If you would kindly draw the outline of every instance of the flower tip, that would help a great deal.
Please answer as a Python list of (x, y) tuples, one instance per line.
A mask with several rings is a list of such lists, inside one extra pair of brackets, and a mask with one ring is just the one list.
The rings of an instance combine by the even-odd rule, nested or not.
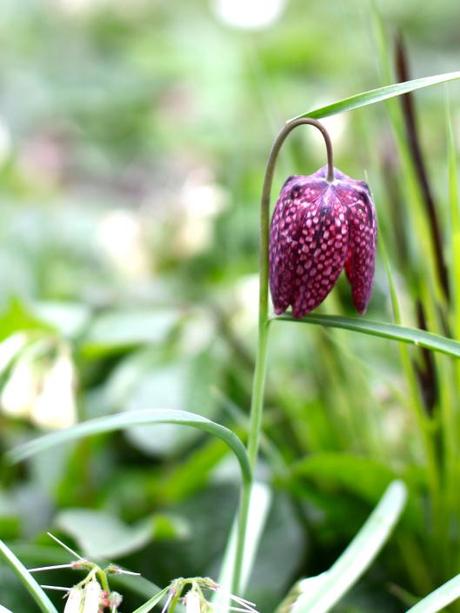
[(370, 300), (370, 296), (363, 298), (364, 297), (359, 298), (355, 296), (356, 297), (352, 297), (355, 309), (359, 315), (365, 315), (367, 311), (369, 302)]

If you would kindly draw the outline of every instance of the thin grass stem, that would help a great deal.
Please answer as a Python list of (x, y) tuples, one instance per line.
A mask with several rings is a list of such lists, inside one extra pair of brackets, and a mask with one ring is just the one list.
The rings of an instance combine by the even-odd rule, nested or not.
[[(312, 125), (320, 131), (324, 139), (327, 153), (327, 181), (333, 181), (334, 175), (332, 144), (328, 133), (322, 124), (313, 118), (299, 118), (290, 121), (285, 124), (275, 139), (267, 161), (261, 198), (260, 217), (260, 246), (258, 339), (252, 393), (247, 449), (252, 478), (256, 466), (261, 437), (269, 329), (268, 299), (269, 287), (269, 243), (270, 199), (273, 180), (278, 155), (285, 140), (292, 130), (301, 125)], [(245, 483), (243, 487), (233, 575), (232, 590), (235, 594), (240, 592), (244, 550), (249, 511), (251, 486)]]

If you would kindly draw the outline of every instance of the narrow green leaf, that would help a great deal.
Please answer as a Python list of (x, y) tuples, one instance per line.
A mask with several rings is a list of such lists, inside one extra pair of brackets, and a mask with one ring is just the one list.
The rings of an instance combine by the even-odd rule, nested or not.
[(291, 469), (293, 477), (309, 480), (319, 486), (323, 486), (327, 488), (342, 488), (356, 496), (369, 502), (372, 506), (376, 504), (385, 488), (398, 476), (392, 468), (383, 462), (363, 455), (354, 455), (349, 453), (324, 451), (308, 455), (292, 465)]
[[(251, 488), (248, 518), (244, 548), (244, 556), (241, 577), (241, 593), (245, 592), (252, 571), (263, 532), (271, 505), (272, 496), (269, 487), (262, 483), (254, 482)], [(216, 609), (221, 613), (226, 613), (230, 606), (230, 594), (233, 581), (239, 516), (236, 516), (227, 545), (218, 582), (222, 589), (217, 592), (213, 600)]]
[(46, 594), (34, 578), (20, 561), (8, 547), (0, 539), (0, 553), (5, 559), (19, 578), (32, 597), (38, 605), (41, 611), (48, 613), (57, 613), (56, 609)]
[(390, 261), (384, 240), (381, 235), (379, 238), (379, 245), (381, 252), (385, 270), (389, 289), (393, 313), (394, 320), (396, 324), (400, 325), (401, 321), (401, 312), (399, 299), (395, 281)]
[(363, 527), (344, 552), (328, 571), (319, 576), (314, 585), (308, 579), (305, 585), (305, 589), (292, 608), (292, 613), (324, 613), (330, 610), (360, 577), (372, 562), (388, 538), (404, 507), (407, 496), (406, 486), (400, 481), (394, 481), (390, 485)]
[(163, 341), (180, 319), (180, 312), (169, 309), (141, 309), (127, 310), (115, 309), (99, 315), (92, 323), (85, 337), (81, 350), (84, 356), (90, 358), (97, 357), (144, 344), (157, 345)]
[(451, 603), (460, 598), (460, 574), (459, 574), (435, 590), (412, 607), (407, 613), (435, 613), (442, 610)]
[(146, 602), (135, 610), (133, 613), (147, 613), (152, 610), (154, 606), (160, 603), (163, 598), (167, 595), (170, 586), (168, 586), (156, 594)]
[(55, 526), (67, 534), (71, 535), (78, 544), (80, 550), (85, 557), (99, 559), (103, 558), (114, 559), (127, 555), (145, 546), (154, 537), (154, 530), (153, 517), (146, 518), (133, 525), (127, 525), (115, 515), (106, 511), (80, 508), (65, 509), (58, 513), (54, 520)]
[(243, 480), (250, 482), (251, 472), (245, 448), (240, 439), (229, 429), (206, 418), (196, 414), (184, 411), (161, 409), (145, 409), (112, 415), (83, 422), (74, 427), (45, 435), (10, 450), (7, 454), (9, 460), (15, 463), (52, 447), (80, 439), (92, 435), (128, 429), (137, 426), (159, 424), (174, 424), (192, 427), (216, 436), (224, 441), (234, 453), (240, 465)]
[(341, 316), (311, 314), (301, 319), (295, 319), (289, 314), (272, 318), (270, 322), (283, 321), (312, 324), (353, 331), (369, 335), (416, 345), (430, 350), (435, 351), (456, 357), (460, 357), (460, 342), (456, 341), (452, 339), (424, 331), (414, 328), (383, 322), (379, 322), (363, 319)]
[(373, 104), (423, 88), (454, 80), (460, 79), (460, 70), (455, 72), (445, 73), (389, 85), (362, 92), (319, 108), (311, 110), (295, 118), (308, 117), (319, 119), (342, 112), (352, 110)]
[(460, 338), (460, 204), (457, 165), (457, 155), (450, 113), (450, 109), (447, 108), (448, 151), (448, 187), (450, 211), (450, 279), (454, 310), (454, 315), (453, 328), (456, 338)]

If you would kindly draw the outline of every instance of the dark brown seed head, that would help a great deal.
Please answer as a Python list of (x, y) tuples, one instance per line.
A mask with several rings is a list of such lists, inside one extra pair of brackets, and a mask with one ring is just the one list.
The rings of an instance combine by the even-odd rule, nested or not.
[(317, 307), (331, 291), (344, 267), (351, 285), (353, 302), (359, 313), (364, 313), (370, 299), (374, 273), (376, 241), (376, 220), (374, 207), (368, 186), (364, 182), (354, 180), (337, 170), (334, 171), (334, 182), (326, 181), (326, 167), (312, 175), (290, 177), (283, 186), (273, 214), (270, 233), (270, 286), (275, 312), (281, 315), (290, 305), (295, 318), (302, 317)]

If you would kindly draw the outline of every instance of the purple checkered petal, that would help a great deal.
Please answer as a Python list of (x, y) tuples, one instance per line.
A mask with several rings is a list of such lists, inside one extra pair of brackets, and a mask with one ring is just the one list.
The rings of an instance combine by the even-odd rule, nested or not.
[(351, 203), (348, 207), (348, 216), (350, 231), (350, 247), (345, 266), (346, 273), (351, 285), (353, 302), (356, 309), (360, 314), (365, 314), (371, 295), (374, 276), (377, 230), (377, 226), (374, 206), (367, 185), (362, 182), (361, 189), (349, 190), (339, 197)]
[(358, 311), (364, 312), (370, 297), (374, 270), (376, 227), (374, 209), (367, 186), (362, 182), (356, 181), (336, 170), (334, 182), (328, 183), (326, 179), (326, 169), (322, 169), (308, 177), (300, 176), (290, 177), (283, 186), (273, 214), (270, 235), (270, 286), (275, 312), (280, 315), (291, 305), (294, 317), (299, 318), (316, 308), (326, 297), (334, 286), (345, 265), (352, 287), (353, 301)]

